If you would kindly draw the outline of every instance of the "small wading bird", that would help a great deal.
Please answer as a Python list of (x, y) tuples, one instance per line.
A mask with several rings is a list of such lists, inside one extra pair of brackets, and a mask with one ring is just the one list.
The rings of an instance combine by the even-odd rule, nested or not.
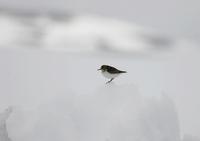
[(121, 74), (124, 73), (126, 73), (126, 71), (122, 71), (115, 68), (111, 66), (106, 65), (102, 65), (100, 68), (100, 69), (97, 70), (101, 70), (103, 76), (109, 79), (111, 79), (107, 82), (106, 83), (106, 84), (112, 82), (110, 81), (114, 80), (114, 78), (115, 78)]

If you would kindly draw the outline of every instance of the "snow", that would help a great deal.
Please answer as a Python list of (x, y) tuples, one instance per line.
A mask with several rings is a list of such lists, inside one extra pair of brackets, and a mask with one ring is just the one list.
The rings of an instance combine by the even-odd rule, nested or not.
[[(166, 57), (154, 56), (138, 57), (122, 56), (110, 54), (74, 54), (63, 52), (54, 52), (42, 50), (18, 49), (1, 49), (1, 62), (2, 66), (1, 73), (1, 96), (0, 103), (1, 111), (11, 105), (15, 108), (6, 121), (9, 138), (13, 141), (52, 140), (95, 140), (128, 140), (154, 141), (167, 140), (198, 140), (199, 131), (198, 120), (200, 115), (198, 109), (199, 106), (198, 97), (199, 90), (196, 84), (199, 80), (198, 72), (199, 66), (197, 65), (199, 53), (197, 48), (184, 49), (182, 48), (169, 54), (163, 55)], [(106, 62), (129, 72), (116, 78), (114, 82), (108, 85), (105, 84), (106, 80), (97, 69)], [(190, 85), (191, 81), (185, 82), (184, 80), (188, 77), (194, 80), (194, 85)], [(182, 69), (187, 67), (189, 63), (191, 69)], [(183, 85), (189, 86), (184, 89)], [(188, 91), (194, 92), (188, 94)]]
[(61, 141), (68, 140), (84, 141), (93, 140), (102, 141), (111, 140), (119, 141), (124, 140), (128, 141), (135, 140), (148, 141), (171, 140), (180, 141), (180, 135), (179, 126), (176, 108), (171, 100), (165, 96), (163, 96), (159, 99), (144, 99), (138, 92), (136, 87), (132, 85), (124, 85), (119, 86), (112, 83), (111, 84), (98, 88), (94, 93), (77, 95), (76, 93), (69, 93), (61, 94), (57, 93), (52, 99), (46, 102), (43, 102), (34, 109), (20, 108), (16, 108), (8, 121), (9, 136), (16, 141), (40, 141), (45, 140), (52, 141), (56, 139)]
[[(69, 20), (56, 21), (51, 18), (43, 16), (37, 16), (31, 20), (1, 15), (1, 27), (5, 37), (1, 32), (0, 49), (0, 62), (1, 66), (0, 73), (0, 141), (64, 141), (68, 140), (73, 141), (131, 141), (135, 140), (140, 141), (199, 141), (200, 137), (200, 132), (199, 91), (200, 76), (199, 55), (200, 51), (197, 45), (186, 40), (170, 40), (159, 35), (149, 30), (123, 22), (116, 20), (112, 20), (100, 17), (88, 16), (77, 16)], [(109, 84), (105, 84), (106, 80), (97, 69), (103, 64), (112, 65), (128, 72), (122, 75)], [(166, 51), (161, 49), (166, 47)]]
[(6, 121), (10, 115), (10, 114), (12, 111), (12, 107), (10, 107), (6, 109), (1, 113), (0, 114), (0, 140), (3, 141), (10, 141), (10, 140), (7, 130)]

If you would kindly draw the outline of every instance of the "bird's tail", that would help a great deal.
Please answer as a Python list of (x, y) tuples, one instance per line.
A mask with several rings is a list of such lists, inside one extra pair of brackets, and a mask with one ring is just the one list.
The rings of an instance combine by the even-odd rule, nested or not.
[(128, 73), (125, 71), (120, 71), (120, 73)]

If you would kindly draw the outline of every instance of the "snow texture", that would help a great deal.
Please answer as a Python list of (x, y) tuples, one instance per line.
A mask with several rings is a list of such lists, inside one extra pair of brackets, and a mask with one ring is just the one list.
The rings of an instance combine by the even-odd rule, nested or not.
[(180, 135), (179, 122), (176, 109), (172, 100), (164, 95), (157, 99), (156, 98), (150, 99), (143, 98), (138, 92), (136, 87), (132, 85), (119, 86), (112, 83), (101, 87), (91, 94), (77, 95), (73, 93), (67, 93), (63, 95), (57, 95), (52, 100), (42, 104), (35, 109), (23, 110), (23, 108), (17, 108), (13, 113), (8, 125), (9, 127), (9, 134), (13, 141), (42, 141), (46, 140), (51, 141), (57, 140), (62, 141), (66, 140), (81, 141), (94, 141), (92, 140), (101, 141), (130, 141), (134, 140), (143, 141), (180, 141)]
[(12, 111), (12, 107), (10, 107), (6, 109), (1, 113), (0, 114), (0, 140), (3, 141), (11, 141), (8, 134), (6, 122)]

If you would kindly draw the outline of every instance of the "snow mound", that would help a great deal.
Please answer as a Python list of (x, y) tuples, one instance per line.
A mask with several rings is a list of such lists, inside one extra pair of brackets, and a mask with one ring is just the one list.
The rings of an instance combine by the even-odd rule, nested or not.
[(69, 91), (63, 94), (56, 94), (52, 98), (45, 102), (43, 101), (36, 109), (22, 108), (16, 108), (9, 120), (8, 124), (9, 134), (13, 141), (56, 141), (54, 140), (65, 141), (67, 140), (76, 141), (131, 141), (135, 140), (140, 141), (180, 141), (180, 136), (179, 121), (177, 116), (177, 112), (172, 100), (166, 96), (161, 96), (161, 98), (157, 98), (147, 99), (140, 95), (136, 87), (132, 85), (116, 85), (112, 83), (110, 85), (106, 85), (98, 88), (93, 92), (80, 94), (76, 94)]
[(153, 99), (153, 98), (146, 101), (145, 108), (144, 108), (140, 117), (141, 131), (142, 135), (139, 136), (143, 137), (144, 141), (169, 141), (180, 141), (180, 135), (179, 120), (177, 115), (177, 111), (173, 102), (170, 98), (165, 95), (163, 95), (160, 99), (160, 100)]

